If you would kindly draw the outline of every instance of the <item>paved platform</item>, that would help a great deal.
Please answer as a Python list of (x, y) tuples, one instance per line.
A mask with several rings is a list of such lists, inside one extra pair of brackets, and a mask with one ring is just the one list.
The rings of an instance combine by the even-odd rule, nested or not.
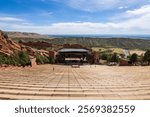
[[(55, 65), (40, 65), (42, 66), (37, 66), (33, 68), (8, 68), (4, 69), (0, 68), (0, 99), (57, 99), (113, 99), (111, 100), (120, 99), (139, 99), (137, 100), (144, 99), (150, 99), (150, 67), (133, 66), (133, 67), (104, 66), (86, 65), (79, 68), (72, 68), (71, 66)], [(54, 71), (52, 70), (54, 66)]]

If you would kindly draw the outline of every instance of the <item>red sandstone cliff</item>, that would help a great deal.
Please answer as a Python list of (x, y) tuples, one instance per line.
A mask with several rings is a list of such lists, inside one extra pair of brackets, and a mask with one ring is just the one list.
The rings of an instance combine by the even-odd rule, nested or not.
[(11, 54), (16, 51), (21, 51), (21, 46), (17, 43), (13, 42), (12, 40), (8, 38), (9, 39), (6, 39), (3, 32), (1, 30), (0, 32), (0, 53), (3, 53), (8, 55)]
[(36, 52), (37, 53), (38, 53), (42, 55), (48, 56), (48, 51), (42, 50), (33, 49), (33, 48), (20, 44), (13, 41), (9, 38), (6, 36), (5, 36), (4, 32), (0, 31), (0, 54), (4, 54), (9, 55), (13, 54), (14, 52), (23, 51), (27, 51), (28, 52), (30, 56), (34, 56)]

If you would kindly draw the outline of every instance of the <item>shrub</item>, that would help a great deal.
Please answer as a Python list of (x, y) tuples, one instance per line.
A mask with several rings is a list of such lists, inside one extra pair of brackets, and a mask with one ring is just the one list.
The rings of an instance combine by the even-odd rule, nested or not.
[(4, 38), (7, 39), (8, 39), (8, 37), (7, 33), (4, 33)]
[(4, 64), (9, 65), (20, 66), (20, 65), (24, 67), (27, 65), (31, 64), (30, 63), (29, 55), (25, 52), (18, 52), (20, 53), (16, 53), (11, 55), (10, 56), (1, 54), (0, 57), (0, 65)]
[(41, 55), (36, 55), (36, 60), (37, 64), (43, 64), (43, 61)]
[(4, 64), (9, 65), (16, 65), (16, 62), (13, 56), (9, 56), (5, 55), (1, 54), (3, 55), (0, 55), (0, 65)]
[(1, 55), (0, 56), (0, 65), (5, 64), (6, 64), (6, 59), (7, 61), (6, 56), (2, 55)]
[(50, 57), (49, 58), (49, 63), (51, 63), (51, 64), (55, 63), (55, 62), (54, 58)]
[(28, 54), (29, 53), (25, 52), (22, 51), (18, 53), (19, 59), (19, 63), (22, 64), (20, 65), (24, 67), (29, 64), (30, 64), (30, 59)]
[(118, 58), (117, 53), (114, 53), (110, 58), (110, 62), (114, 62), (118, 63), (119, 61), (119, 56)]
[(36, 60), (37, 64), (45, 64), (50, 63), (50, 61), (48, 57), (40, 55), (39, 53), (37, 56), (36, 54)]
[(4, 32), (0, 30), (1, 34), (2, 32), (2, 37), (3, 35), (5, 39), (8, 39), (8, 37), (7, 33)]
[(134, 65), (138, 60), (138, 55), (135, 53), (133, 53), (130, 58), (130, 60)]
[(103, 54), (99, 57), (103, 60), (107, 60), (108, 58), (108, 54), (104, 54), (106, 53)]
[(50, 63), (49, 60), (49, 58), (45, 56), (43, 56), (43, 60), (44, 64)]
[(148, 62), (149, 66), (150, 64), (150, 50), (147, 50), (144, 55), (143, 60), (144, 62)]

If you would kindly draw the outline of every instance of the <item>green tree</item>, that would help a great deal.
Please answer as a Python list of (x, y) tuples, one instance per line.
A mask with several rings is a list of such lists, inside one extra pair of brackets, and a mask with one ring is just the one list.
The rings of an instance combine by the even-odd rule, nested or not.
[(102, 54), (101, 54), (100, 58), (103, 60), (107, 60), (108, 58), (108, 54), (104, 53)]
[(131, 60), (132, 64), (136, 64), (136, 63), (138, 60), (138, 55), (135, 53), (133, 53), (130, 58), (130, 62)]
[(148, 63), (149, 66), (150, 64), (150, 49), (146, 51), (143, 58), (143, 61)]
[(111, 56), (110, 61), (110, 62), (114, 62), (118, 63), (119, 62), (119, 58), (117, 54), (118, 53), (115, 53)]

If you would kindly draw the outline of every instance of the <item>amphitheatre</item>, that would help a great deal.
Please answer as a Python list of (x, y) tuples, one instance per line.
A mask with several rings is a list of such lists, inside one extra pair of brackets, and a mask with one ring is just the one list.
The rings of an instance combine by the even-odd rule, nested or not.
[[(149, 66), (145, 67), (136, 66), (128, 67), (109, 66), (97, 65), (84, 65), (79, 68), (72, 68), (71, 66), (57, 65), (41, 65), (31, 68), (6, 68), (0, 69), (0, 99), (98, 99), (102, 100), (109, 99), (117, 99), (121, 100), (126, 99), (150, 99), (150, 78), (149, 74), (150, 68)], [(53, 67), (55, 69), (53, 72)]]
[[(45, 99), (54, 100), (60, 99), (67, 100), (79, 99), (84, 100), (84, 99), (105, 100), (109, 99), (114, 100), (122, 100), (126, 99), (135, 100), (150, 100), (150, 65), (139, 65), (139, 63), (136, 65), (132, 65), (128, 63), (127, 58), (120, 64), (110, 66), (106, 64), (99, 64), (99, 53), (94, 51), (90, 48), (76, 44), (65, 44), (58, 49), (49, 51), (45, 50), (41, 50), (30, 47), (21, 43), (14, 42), (1, 32), (0, 35), (0, 60), (1, 64), (0, 69), (0, 99), (5, 99), (12, 100), (10, 99), (19, 100), (25, 99), (30, 100), (47, 100)], [(55, 61), (54, 63), (44, 64), (40, 61), (49, 57), (53, 58)], [(50, 44), (43, 42), (38, 42), (38, 44), (43, 44), (49, 48)], [(25, 60), (30, 58), (31, 66), (25, 66), (29, 62)], [(118, 57), (126, 57), (122, 53)], [(29, 43), (32, 47), (36, 43)], [(21, 52), (24, 54), (16, 54), (16, 52)], [(42, 63), (43, 64), (38, 64), (37, 59)], [(29, 54), (28, 58), (24, 52)], [(144, 51), (140, 52), (138, 51), (142, 55)], [(102, 51), (102, 49), (98, 49), (98, 51)], [(12, 63), (14, 65), (8, 65)], [(22, 65), (23, 67), (19, 66)]]

